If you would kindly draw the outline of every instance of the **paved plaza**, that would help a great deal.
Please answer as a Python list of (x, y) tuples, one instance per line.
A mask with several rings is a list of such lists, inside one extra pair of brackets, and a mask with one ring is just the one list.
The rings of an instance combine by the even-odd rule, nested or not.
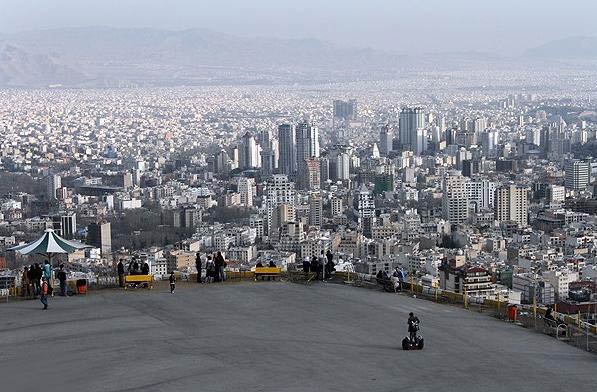
[[(50, 310), (43, 312), (39, 301), (18, 301), (0, 305), (0, 382), (6, 392), (39, 390), (48, 391), (433, 391), (595, 391), (597, 379), (597, 357), (543, 335), (476, 313), (405, 296), (332, 284), (301, 285), (275, 282), (247, 282), (218, 285), (181, 285), (174, 295), (170, 295), (165, 285), (150, 291), (93, 290), (89, 295), (69, 298), (50, 298)], [(400, 349), (400, 341), (406, 333), (406, 321), (409, 310), (421, 317), (421, 332), (426, 342), (425, 350), (407, 352)]]

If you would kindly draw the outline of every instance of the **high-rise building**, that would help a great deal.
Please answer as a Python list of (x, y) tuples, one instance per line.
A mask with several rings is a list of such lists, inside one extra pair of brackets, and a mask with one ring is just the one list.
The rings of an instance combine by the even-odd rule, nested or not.
[(259, 168), (261, 165), (260, 148), (251, 132), (246, 132), (241, 141), (240, 152), (240, 163), (239, 167), (242, 169), (248, 169)]
[(511, 221), (517, 223), (519, 227), (524, 227), (528, 226), (529, 192), (529, 188), (524, 186), (510, 185), (504, 185), (496, 189), (495, 194), (494, 208), (495, 210), (495, 220), (499, 222)]
[(463, 177), (459, 171), (451, 171), (446, 174), (443, 185), (443, 190), (442, 207), (444, 218), (454, 224), (460, 224), (467, 221), (469, 214), (469, 196), (467, 187), (468, 177)]
[(112, 253), (111, 234), (111, 226), (110, 222), (104, 222), (100, 223), (91, 223), (88, 227), (87, 237), (86, 242), (90, 245), (100, 249), (101, 255), (104, 258), (110, 258)]
[(427, 130), (423, 128), (418, 128), (416, 131), (416, 136), (414, 141), (413, 142), (413, 148), (415, 155), (420, 155), (426, 151), (428, 147), (428, 143)]
[(309, 225), (319, 227), (322, 225), (323, 209), (322, 197), (320, 192), (311, 192), (309, 196)]
[(389, 153), (392, 149), (393, 133), (388, 124), (381, 127), (380, 133), (379, 150), (381, 156), (387, 157)]
[(494, 182), (484, 179), (474, 179), (466, 182), (465, 187), (466, 185), (469, 201), (469, 205), (473, 205), (476, 212), (480, 211), (480, 210), (493, 208), (496, 186)]
[(289, 181), (288, 176), (283, 174), (273, 175), (268, 181), (265, 193), (264, 203), (267, 215), (266, 228), (266, 232), (271, 234), (272, 232), (274, 219), (274, 214), (278, 207), (283, 204), (289, 206), (294, 212), (294, 207), (296, 203), (295, 187), (293, 182)]
[(252, 178), (242, 177), (237, 178), (237, 190), (240, 196), (240, 201), (242, 206), (247, 207), (253, 207), (253, 196), (255, 192), (255, 180)]
[(358, 196), (358, 222), (362, 230), (364, 236), (371, 238), (372, 236), (372, 230), (375, 223), (375, 202), (373, 194), (363, 185), (359, 191)]
[(571, 160), (566, 163), (565, 168), (565, 185), (566, 189), (575, 190), (584, 190), (588, 187), (590, 180), (590, 166), (587, 161), (579, 160)]
[(294, 125), (288, 124), (283, 124), (278, 127), (279, 153), (278, 169), (281, 174), (285, 174), (292, 177), (297, 170), (296, 130)]
[(331, 200), (331, 211), (332, 217), (338, 216), (342, 215), (343, 211), (343, 203), (341, 198), (337, 197), (333, 197)]
[(320, 153), (319, 146), (319, 132), (317, 127), (312, 125), (309, 122), (305, 121), (298, 124), (296, 128), (296, 141), (297, 161), (298, 167), (300, 167), (300, 163), (305, 160), (311, 158), (318, 158)]
[(52, 221), (54, 230), (60, 235), (66, 239), (73, 239), (77, 229), (76, 217), (76, 213), (71, 211), (66, 212), (61, 212), (55, 215), (51, 216)]
[(473, 131), (476, 133), (484, 132), (487, 127), (487, 122), (485, 118), (483, 117), (479, 117), (474, 120), (473, 127)]
[(350, 155), (344, 152), (342, 152), (337, 155), (335, 168), (336, 170), (335, 175), (336, 173), (336, 179), (340, 181), (350, 180)]
[(56, 199), (57, 197), (57, 193), (56, 195), (57, 190), (61, 188), (61, 177), (56, 174), (52, 174), (48, 176), (47, 181), (47, 195), (49, 200), (51, 201)]
[(320, 189), (321, 185), (321, 171), (320, 160), (315, 158), (310, 158), (303, 161), (297, 177), (298, 183), (298, 188), (301, 189), (313, 190)]
[(357, 120), (357, 104), (356, 100), (352, 99), (348, 101), (338, 100), (333, 100), (333, 112), (334, 118), (337, 118), (345, 120)]
[(401, 145), (405, 148), (412, 150), (416, 149), (417, 135), (417, 130), (425, 127), (425, 117), (423, 108), (419, 107), (412, 108), (404, 107), (401, 111), (399, 119), (399, 140)]
[(274, 170), (277, 166), (276, 152), (275, 150), (274, 141), (272, 138), (269, 130), (263, 130), (257, 134), (257, 140), (259, 145), (260, 151), (261, 164), (260, 164), (262, 172), (267, 175), (273, 174)]
[(499, 133), (495, 130), (488, 130), (481, 133), (480, 136), (481, 145), (484, 153), (487, 156), (495, 156), (496, 148), (498, 144), (499, 138)]

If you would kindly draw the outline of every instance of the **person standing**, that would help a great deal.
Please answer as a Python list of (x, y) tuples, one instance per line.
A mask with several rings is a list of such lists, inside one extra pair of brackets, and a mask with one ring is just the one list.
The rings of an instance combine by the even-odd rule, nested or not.
[(326, 257), (327, 261), (326, 266), (326, 272), (325, 276), (328, 280), (332, 278), (332, 273), (334, 270), (333, 256), (332, 251), (328, 249), (326, 253)]
[(119, 282), (119, 286), (122, 287), (124, 287), (125, 286), (124, 281), (125, 283), (124, 277), (125, 273), (125, 269), (121, 259), (119, 259), (119, 261), (117, 265), (117, 270)]
[(196, 259), (195, 264), (197, 272), (197, 283), (202, 283), (202, 265), (201, 256), (200, 252), (197, 252), (196, 255)]
[(22, 296), (28, 299), (31, 295), (28, 267), (24, 267), (21, 280), (22, 292)]
[(170, 288), (171, 295), (172, 294), (174, 294), (176, 282), (176, 278), (174, 274), (174, 271), (172, 271), (169, 278)]
[(49, 287), (50, 287), (45, 276), (43, 277), (42, 278), (42, 282), (40, 290), (40, 300), (43, 305), (44, 305), (43, 310), (47, 310), (48, 308), (48, 299)]
[(43, 268), (43, 277), (45, 277), (48, 285), (49, 295), (52, 295), (53, 291), (53, 289), (51, 283), (52, 275), (52, 271), (51, 266), (48, 260), (47, 259), (44, 263)]
[(60, 289), (60, 295), (64, 297), (68, 296), (67, 295), (67, 275), (64, 269), (64, 265), (62, 263), (59, 270), (57, 274), (57, 277), (59, 281)]
[(33, 276), (34, 294), (36, 297), (40, 294), (41, 288), (40, 284), (43, 275), (43, 271), (38, 263), (35, 263), (33, 267), (31, 268), (33, 272), (32, 275)]
[(220, 251), (219, 251), (215, 254), (214, 258), (215, 270), (215, 277), (214, 281), (217, 282), (221, 282), (224, 280), (222, 279), (223, 273), (224, 263), (224, 259)]

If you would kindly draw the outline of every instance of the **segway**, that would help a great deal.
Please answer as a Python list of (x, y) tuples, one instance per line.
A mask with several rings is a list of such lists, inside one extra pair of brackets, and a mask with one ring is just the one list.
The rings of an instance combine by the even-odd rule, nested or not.
[(424, 339), (416, 333), (419, 329), (418, 323), (415, 323), (414, 328), (415, 328), (415, 337), (411, 339), (411, 337), (405, 337), (402, 341), (402, 346), (403, 350), (422, 350), (424, 346)]

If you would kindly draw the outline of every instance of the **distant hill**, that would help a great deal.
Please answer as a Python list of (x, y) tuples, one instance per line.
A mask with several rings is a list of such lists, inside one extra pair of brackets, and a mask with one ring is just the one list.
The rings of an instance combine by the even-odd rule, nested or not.
[(597, 37), (572, 37), (563, 39), (551, 41), (538, 47), (532, 48), (526, 51), (525, 56), (533, 58), (556, 59), (572, 59), (593, 60), (597, 60)]
[(29, 52), (10, 45), (0, 45), (0, 86), (15, 87), (23, 87), (70, 83), (83, 81), (84, 77), (81, 73), (64, 64), (57, 63), (50, 56), (43, 54)]
[[(373, 72), (397, 68), (400, 61), (400, 56), (370, 49), (351, 48), (313, 39), (244, 38), (206, 30), (169, 31), (153, 29), (123, 29), (96, 27), (30, 31), (7, 35), (0, 35), (0, 47), (8, 48), (8, 54), (0, 58), (0, 86), (23, 85), (42, 85), (46, 83), (63, 83), (74, 85), (157, 84), (187, 84), (229, 81), (249, 82), (258, 80), (280, 81), (307, 78), (335, 79), (368, 77)], [(20, 73), (19, 69), (33, 71)]]

